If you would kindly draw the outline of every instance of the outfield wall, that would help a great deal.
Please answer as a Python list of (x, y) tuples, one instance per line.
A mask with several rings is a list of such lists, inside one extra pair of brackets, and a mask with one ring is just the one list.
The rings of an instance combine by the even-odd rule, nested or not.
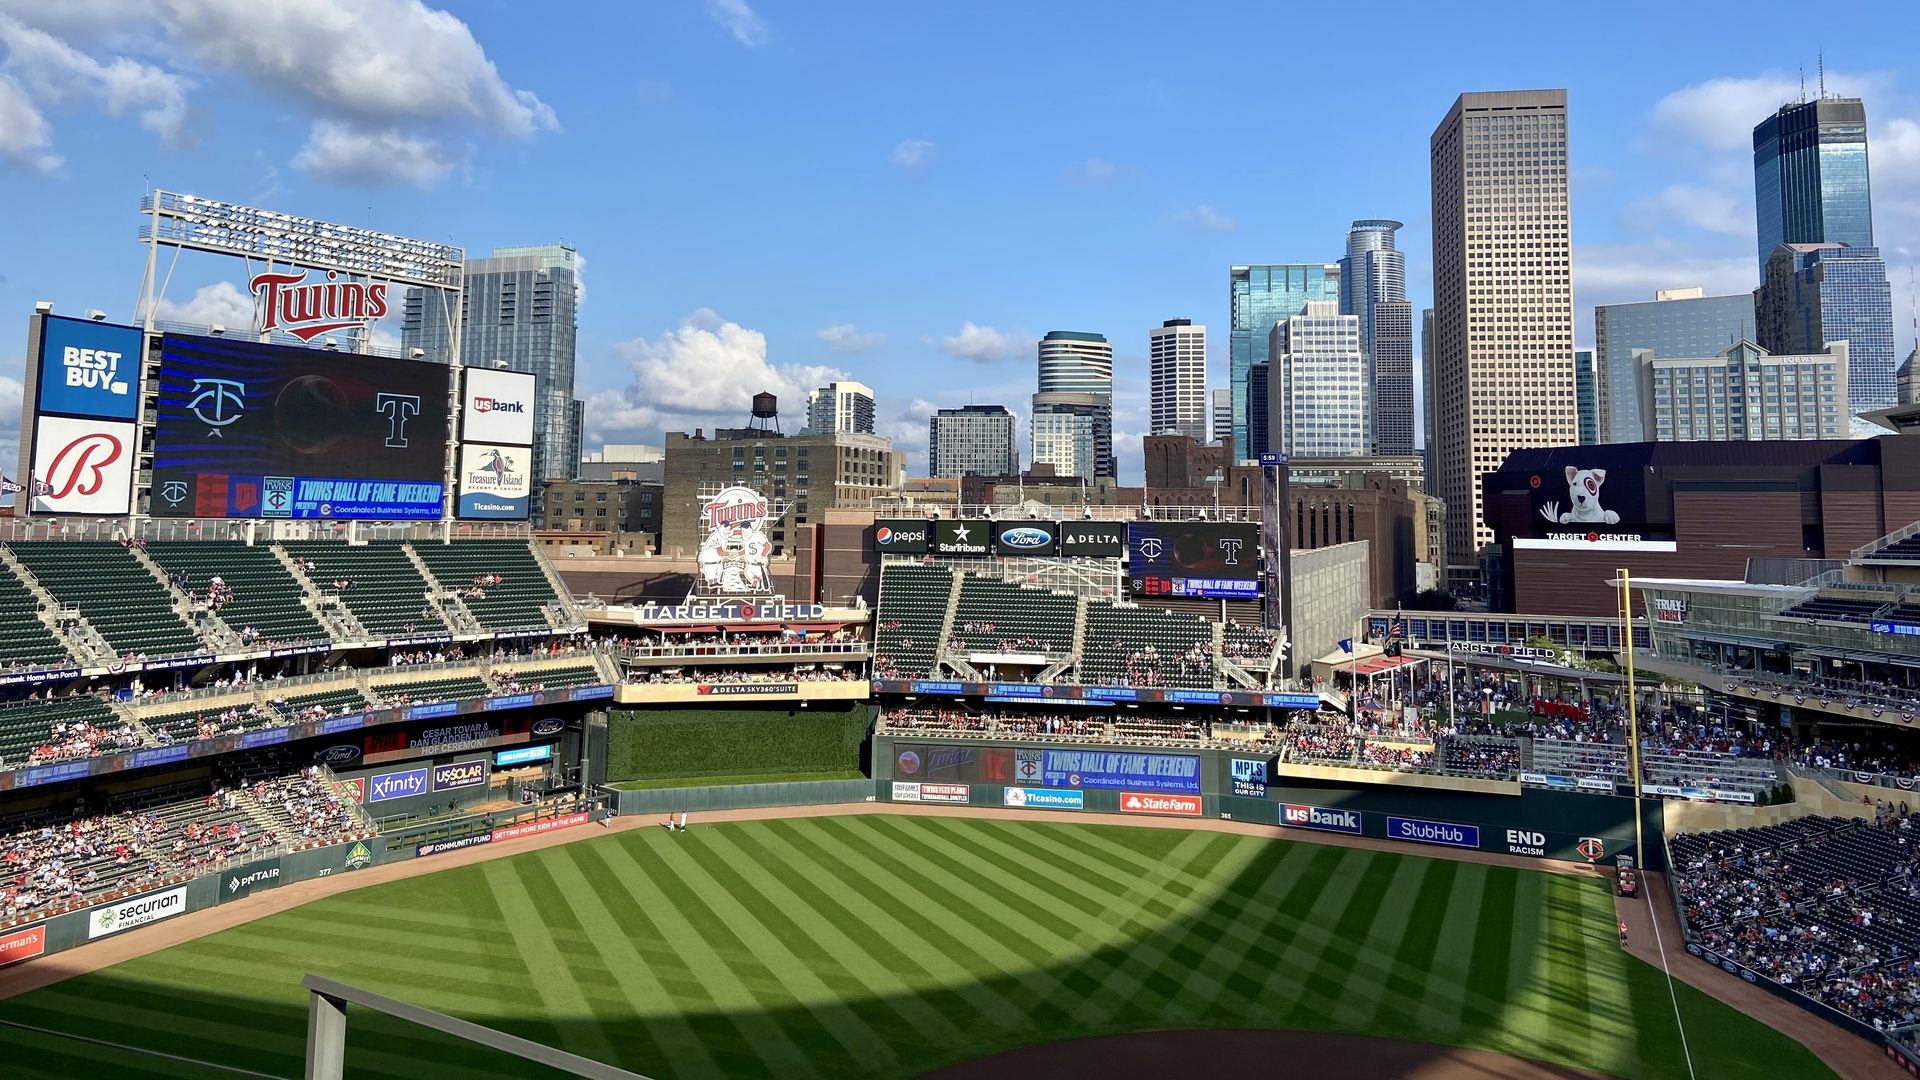
[[(377, 864), (415, 858), (587, 824), (592, 818), (584, 811), (515, 821), (505, 812), (493, 817), (509, 819), (504, 824), (484, 826), (466, 833), (430, 839), (401, 834), (288, 852), (223, 867), (221, 871), (157, 887), (35, 922), (0, 930), (0, 967), (45, 956), (292, 883), (356, 871)], [(863, 795), (868, 782), (860, 781)]]
[[(1216, 818), (1258, 822), (1286, 828), (1394, 840), (1410, 844), (1570, 861), (1611, 863), (1618, 854), (1634, 855), (1633, 798), (1571, 792), (1484, 781), (1455, 788), (1397, 783), (1398, 774), (1326, 769), (1326, 778), (1283, 774), (1273, 756), (1226, 750), (1001, 742), (930, 736), (899, 734), (875, 736), (874, 796), (881, 801), (1065, 810), (1195, 819)], [(1641, 803), (1647, 869), (1663, 869), (1662, 827), (1665, 804), (1647, 799)]]
[(873, 781), (863, 778), (850, 780), (802, 781), (759, 784), (682, 787), (635, 790), (611, 790), (607, 792), (621, 815), (639, 815), (781, 806), (816, 805), (871, 801), (873, 796)]

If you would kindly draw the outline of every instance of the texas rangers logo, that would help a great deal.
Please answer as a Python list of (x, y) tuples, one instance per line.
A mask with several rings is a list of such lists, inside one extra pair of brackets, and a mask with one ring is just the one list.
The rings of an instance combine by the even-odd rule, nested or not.
[(235, 380), (208, 378), (196, 378), (190, 392), (193, 396), (186, 405), (197, 418), (209, 426), (208, 437), (221, 438), (223, 429), (240, 419), (244, 415), (245, 405), (244, 399), (245, 385)]

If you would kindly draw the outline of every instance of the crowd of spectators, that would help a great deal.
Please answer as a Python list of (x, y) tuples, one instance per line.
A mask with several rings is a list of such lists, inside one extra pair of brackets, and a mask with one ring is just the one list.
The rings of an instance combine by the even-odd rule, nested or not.
[(1521, 769), (1521, 755), (1517, 741), (1498, 737), (1480, 738), (1448, 737), (1442, 741), (1442, 770), (1449, 773), (1506, 778), (1511, 778)]
[(1343, 763), (1353, 760), (1361, 739), (1342, 728), (1328, 725), (1295, 724), (1289, 726), (1288, 760)]
[(1366, 741), (1362, 744), (1358, 763), (1362, 766), (1400, 771), (1428, 771), (1433, 764), (1434, 752), (1430, 749)]
[(47, 739), (28, 751), (25, 764), (30, 766), (77, 759), (140, 746), (143, 741), (141, 732), (131, 723), (123, 723), (115, 727), (101, 727), (83, 720), (55, 721), (50, 727)]

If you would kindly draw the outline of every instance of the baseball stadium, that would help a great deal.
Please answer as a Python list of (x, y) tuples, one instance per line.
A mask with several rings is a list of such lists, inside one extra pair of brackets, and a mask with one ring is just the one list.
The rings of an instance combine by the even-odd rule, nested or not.
[[(1790, 582), (1619, 572), (1616, 618), (1417, 614), (1371, 605), (1367, 539), (1307, 546), (1285, 459), (1262, 462), (1258, 505), (847, 504), (805, 511), (761, 465), (698, 478), (683, 490), (691, 550), (609, 554), (533, 524), (534, 379), (476, 358), (385, 348), (366, 329), (390, 305), (460, 307), (459, 249), (158, 191), (143, 206), (150, 244), (247, 261), (263, 306), (250, 329), (165, 324), (145, 296), (137, 326), (37, 310), (30, 319), (18, 510), (0, 526), (0, 1069), (11, 1077), (588, 1077), (1155, 1078), (1178, 1074), (1680, 1079), (1920, 1076), (1920, 813), (1907, 803), (1920, 767), (1920, 521)], [(764, 427), (728, 437), (779, 452), (784, 436)], [(293, 241), (322, 233), (339, 245), (332, 263)], [(1879, 440), (1910, 453), (1913, 422)]]

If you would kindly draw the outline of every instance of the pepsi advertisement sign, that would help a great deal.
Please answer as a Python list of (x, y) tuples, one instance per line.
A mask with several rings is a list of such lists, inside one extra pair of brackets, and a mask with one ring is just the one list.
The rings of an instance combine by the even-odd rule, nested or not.
[(1058, 539), (1055, 523), (1044, 521), (1021, 521), (1017, 522), (1000, 522), (993, 525), (993, 552), (1005, 556), (1051, 556), (1056, 554)]
[(43, 319), (38, 384), (39, 411), (93, 419), (134, 420), (138, 413), (143, 334), (138, 329), (64, 317), (48, 316)]
[(876, 522), (874, 532), (874, 549), (882, 553), (905, 554), (926, 554), (929, 550), (929, 523), (927, 519), (887, 519)]

